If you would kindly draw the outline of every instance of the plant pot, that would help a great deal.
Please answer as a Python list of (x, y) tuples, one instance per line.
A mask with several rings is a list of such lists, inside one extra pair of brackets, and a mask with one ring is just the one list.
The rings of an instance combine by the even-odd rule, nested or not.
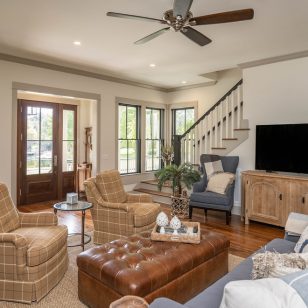
[(177, 215), (176, 216), (182, 219), (185, 219), (189, 217), (189, 198), (185, 196), (171, 196), (171, 215), (173, 216)]

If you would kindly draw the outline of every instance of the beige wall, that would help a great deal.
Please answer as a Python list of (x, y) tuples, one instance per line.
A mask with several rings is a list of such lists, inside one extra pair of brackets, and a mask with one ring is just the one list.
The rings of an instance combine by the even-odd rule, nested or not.
[(203, 87), (190, 89), (169, 93), (168, 92), (167, 98), (168, 104), (174, 104), (198, 101), (198, 118), (200, 117), (212, 106), (226, 93), (242, 78), (242, 71), (239, 69), (232, 69), (230, 70), (226, 70), (218, 73), (218, 82), (213, 86)]
[[(308, 123), (308, 84), (307, 80), (308, 64), (308, 57), (297, 59), (266, 65), (246, 69), (243, 71), (244, 83), (243, 91), (244, 109), (244, 118), (249, 120), (249, 125), (250, 129), (249, 138), (229, 155), (239, 155), (240, 159), (239, 168), (240, 171), (254, 169), (255, 163), (255, 133), (256, 125), (270, 124)], [(240, 189), (238, 186), (235, 199), (240, 205)]]

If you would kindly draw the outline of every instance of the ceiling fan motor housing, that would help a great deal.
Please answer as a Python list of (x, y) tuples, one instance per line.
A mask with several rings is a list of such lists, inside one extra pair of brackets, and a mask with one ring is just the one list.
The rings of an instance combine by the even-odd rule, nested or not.
[(172, 9), (170, 10), (169, 10), (164, 13), (163, 20), (165, 20), (170, 27), (172, 27), (175, 31), (179, 31), (183, 29), (183, 27), (191, 25), (190, 24), (189, 20), (193, 17), (193, 14), (189, 11), (184, 19), (181, 15), (179, 15), (175, 17)]

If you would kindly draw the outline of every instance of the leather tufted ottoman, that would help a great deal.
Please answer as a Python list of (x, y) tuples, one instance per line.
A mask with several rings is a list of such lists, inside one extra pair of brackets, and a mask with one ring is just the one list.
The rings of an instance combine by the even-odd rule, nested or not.
[(164, 296), (183, 303), (193, 297), (221, 277), (227, 273), (229, 241), (223, 235), (212, 232), (203, 232), (200, 245), (166, 242), (155, 242), (150, 240), (150, 232), (143, 233), (92, 248), (82, 253), (77, 257), (78, 273), (78, 294), (81, 301), (91, 307), (107, 308), (114, 301), (125, 295), (136, 295), (144, 298), (150, 303), (157, 297)]

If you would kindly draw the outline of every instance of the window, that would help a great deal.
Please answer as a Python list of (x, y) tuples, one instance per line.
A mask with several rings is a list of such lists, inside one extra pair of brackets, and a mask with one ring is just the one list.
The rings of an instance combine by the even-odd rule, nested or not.
[(157, 170), (161, 168), (161, 161), (160, 156), (161, 146), (163, 142), (163, 124), (162, 126), (163, 120), (163, 110), (159, 109), (150, 108), (146, 108), (146, 136), (145, 145), (146, 149), (145, 150), (146, 154), (145, 165), (145, 171), (153, 171)]
[(173, 109), (172, 114), (172, 121), (173, 125), (172, 126), (172, 135), (182, 135), (193, 125), (195, 121), (194, 108), (183, 108), (181, 109)]
[(137, 173), (140, 172), (140, 106), (129, 105), (123, 104), (119, 104), (118, 109), (118, 160), (119, 158), (118, 168), (120, 173), (123, 174)]

